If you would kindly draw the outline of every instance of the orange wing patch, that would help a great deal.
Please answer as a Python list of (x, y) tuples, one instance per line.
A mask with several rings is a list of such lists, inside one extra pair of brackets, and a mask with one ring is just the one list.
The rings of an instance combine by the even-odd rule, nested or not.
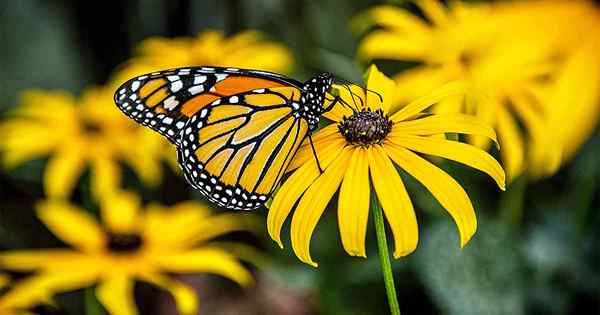
[(190, 99), (182, 105), (181, 109), (181, 113), (188, 117), (190, 117), (196, 113), (207, 105), (221, 97), (213, 94), (202, 94), (197, 96)]
[(225, 96), (229, 96), (235, 94), (256, 89), (280, 87), (285, 86), (280, 83), (272, 80), (263, 79), (254, 77), (240, 76), (236, 76), (230, 75), (230, 76), (221, 81), (214, 85), (215, 93)]

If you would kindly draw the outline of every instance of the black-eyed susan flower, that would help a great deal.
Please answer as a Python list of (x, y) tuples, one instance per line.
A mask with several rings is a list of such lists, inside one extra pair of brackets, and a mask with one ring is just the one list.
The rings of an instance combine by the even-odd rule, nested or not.
[(140, 127), (123, 116), (113, 104), (111, 88), (93, 88), (85, 91), (79, 100), (65, 92), (35, 90), (23, 93), (21, 102), (0, 125), (0, 130), (5, 136), (0, 139), (0, 149), (4, 165), (10, 169), (28, 160), (44, 157), (49, 157), (43, 176), (44, 187), (47, 197), (68, 197), (75, 187), (86, 168), (90, 169), (90, 184), (93, 195), (98, 197), (116, 190), (120, 186), (121, 170), (119, 163), (124, 163), (131, 167), (141, 180), (149, 186), (157, 185), (161, 178), (161, 159), (166, 156), (164, 140), (153, 136), (151, 132)]
[[(587, 114), (597, 101), (584, 101), (593, 98), (589, 93), (583, 98), (570, 98), (578, 104), (566, 110), (547, 100), (555, 98), (550, 91), (556, 90), (557, 78), (569, 63), (565, 61), (575, 48), (598, 39), (598, 10), (587, 1), (514, 1), (495, 4), (476, 4), (453, 1), (446, 6), (436, 0), (420, 0), (415, 2), (426, 17), (425, 21), (397, 7), (383, 6), (369, 10), (364, 16), (370, 25), (382, 26), (365, 37), (359, 48), (359, 56), (365, 59), (385, 59), (420, 62), (418, 66), (395, 76), (398, 86), (398, 98), (405, 100), (424, 93), (446, 82), (457, 80), (465, 81), (467, 88), (466, 97), (448, 98), (434, 107), (435, 112), (463, 112), (475, 115), (495, 128), (502, 148), (501, 153), (509, 180), (516, 178), (526, 170), (533, 176), (550, 175), (560, 166), (563, 147), (573, 147), (574, 141), (559, 141), (547, 131), (557, 127), (549, 122), (549, 116), (558, 117), (567, 111), (574, 112), (576, 108), (585, 107)], [(598, 81), (593, 68), (590, 75), (579, 73), (586, 82), (592, 81), (590, 90), (597, 90)], [(485, 148), (491, 143), (483, 137), (469, 137), (472, 144)], [(587, 115), (584, 126), (595, 125), (598, 115)], [(577, 89), (571, 89), (567, 95), (578, 95)], [(575, 134), (588, 134), (591, 128), (580, 128), (588, 131)]]
[[(247, 229), (253, 226), (253, 221), (250, 217), (238, 216), (232, 214), (212, 215), (208, 208), (196, 202), (183, 202), (168, 208), (153, 203), (142, 210), (138, 196), (128, 193), (119, 193), (103, 198), (100, 209), (103, 225), (85, 211), (63, 201), (45, 201), (40, 203), (37, 209), (39, 217), (49, 230), (72, 248), (24, 250), (17, 250), (0, 253), (0, 268), (25, 272), (35, 272), (28, 279), (42, 296), (94, 286), (97, 298), (111, 314), (126, 315), (137, 314), (132, 292), (135, 281), (143, 281), (169, 291), (173, 296), (181, 314), (197, 314), (197, 301), (194, 292), (190, 287), (170, 276), (171, 273), (210, 273), (226, 277), (244, 286), (252, 284), (252, 276), (234, 256), (209, 240), (231, 231)], [(12, 294), (23, 294), (14, 289)]]
[(444, 99), (465, 92), (462, 83), (450, 83), (407, 104), (398, 111), (393, 112), (396, 88), (395, 83), (372, 65), (365, 77), (367, 89), (374, 91), (365, 93), (363, 89), (353, 86), (353, 96), (344, 88), (340, 86), (339, 94), (350, 106), (337, 105), (326, 116), (335, 122), (319, 130), (313, 137), (315, 148), (323, 173), (319, 171), (312, 151), (309, 145), (302, 146), (288, 170), (295, 170), (277, 192), (271, 205), (267, 221), (269, 235), (281, 246), (280, 232), (284, 222), (298, 201), (291, 222), (291, 240), (293, 249), (300, 260), (313, 266), (317, 265), (310, 256), (309, 247), (313, 230), (335, 192), (339, 190), (338, 223), (343, 246), (347, 253), (353, 256), (366, 257), (365, 237), (372, 186), (392, 230), (395, 242), (394, 257), (398, 258), (412, 252), (417, 247), (418, 229), (412, 203), (396, 168), (398, 166), (424, 185), (450, 214), (458, 227), (461, 247), (465, 245), (475, 232), (477, 224), (474, 209), (466, 192), (453, 178), (420, 155), (436, 156), (456, 161), (485, 172), (492, 177), (500, 188), (504, 190), (505, 180), (504, 171), (494, 158), (484, 151), (468, 144), (444, 139), (444, 133), (454, 133), (483, 136), (496, 141), (494, 130), (472, 116), (456, 113), (424, 115), (425, 110)]
[(45, 309), (45, 306), (53, 304), (51, 297), (51, 293), (47, 289), (44, 282), (39, 279), (25, 279), (12, 282), (9, 276), (0, 273), (0, 314), (5, 315), (29, 315), (38, 314)]
[(137, 46), (136, 53), (123, 67), (116, 76), (117, 83), (124, 82), (132, 77), (155, 71), (171, 68), (186, 67), (196, 65), (233, 67), (257, 69), (283, 73), (290, 72), (293, 62), (293, 57), (285, 46), (276, 42), (265, 40), (264, 35), (256, 31), (248, 30), (229, 36), (225, 36), (222, 31), (208, 30), (199, 33), (196, 37), (187, 37), (169, 38), (155, 37), (144, 40)]

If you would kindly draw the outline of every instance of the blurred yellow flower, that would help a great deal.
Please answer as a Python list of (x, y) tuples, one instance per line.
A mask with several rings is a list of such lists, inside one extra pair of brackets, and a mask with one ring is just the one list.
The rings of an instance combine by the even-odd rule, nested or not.
[(38, 281), (38, 279), (27, 279), (21, 280), (11, 283), (11, 279), (6, 274), (0, 274), (0, 290), (4, 293), (0, 297), (0, 314), (5, 315), (28, 315), (39, 314), (35, 311), (40, 308), (45, 304), (52, 305), (51, 295), (49, 291), (47, 291), (42, 282)]
[(23, 93), (21, 102), (13, 111), (6, 120), (0, 123), (0, 130), (4, 136), (0, 141), (0, 148), (4, 165), (10, 169), (28, 160), (49, 156), (43, 178), (45, 191), (48, 197), (68, 197), (75, 187), (84, 170), (89, 166), (91, 172), (90, 181), (92, 194), (97, 197), (112, 192), (120, 186), (121, 169), (118, 163), (123, 162), (130, 166), (144, 183), (150, 186), (157, 185), (162, 175), (160, 161), (165, 154), (163, 140), (145, 129), (128, 120), (115, 106), (112, 99), (113, 90), (109, 88), (92, 88), (86, 90), (78, 100), (66, 92), (34, 90)]
[[(450, 1), (447, 7), (437, 0), (420, 0), (416, 2), (429, 23), (397, 7), (381, 6), (367, 11), (359, 21), (382, 27), (366, 35), (359, 48), (359, 57), (365, 59), (387, 59), (419, 62), (419, 65), (394, 77), (398, 84), (398, 101), (404, 101), (427, 92), (446, 82), (463, 79), (468, 87), (466, 97), (449, 98), (434, 107), (432, 111), (441, 113), (462, 112), (475, 115), (496, 128), (502, 149), (501, 153), (509, 180), (516, 178), (526, 169), (533, 177), (549, 175), (556, 171), (564, 158), (563, 151), (573, 152), (585, 139), (597, 121), (600, 55), (590, 55), (598, 45), (588, 45), (599, 40), (598, 10), (588, 1), (514, 1), (489, 4), (470, 4), (459, 1)], [(564, 129), (561, 124), (570, 114), (583, 120), (582, 126), (565, 131), (564, 137), (557, 137), (547, 130)], [(589, 73), (570, 62), (571, 53), (582, 57), (577, 51), (582, 47), (588, 51), (585, 58), (592, 69)], [(469, 137), (472, 144), (485, 148), (491, 142), (481, 137)], [(579, 83), (589, 87), (584, 96), (577, 96)], [(577, 78), (577, 83), (560, 79), (562, 74)], [(558, 89), (564, 91), (559, 102), (555, 94)]]
[(44, 201), (38, 205), (38, 216), (52, 233), (74, 249), (51, 249), (17, 250), (0, 253), (0, 268), (23, 272), (36, 272), (27, 279), (37, 285), (9, 291), (12, 295), (26, 294), (30, 289), (45, 294), (54, 294), (96, 285), (96, 296), (111, 314), (122, 315), (137, 314), (133, 294), (134, 281), (143, 281), (164, 289), (172, 294), (181, 314), (197, 314), (197, 301), (193, 289), (171, 277), (168, 273), (189, 273), (204, 272), (220, 275), (245, 286), (252, 284), (252, 276), (233, 256), (214, 243), (208, 241), (213, 238), (229, 232), (251, 228), (254, 221), (249, 217), (231, 214), (211, 215), (209, 209), (196, 202), (183, 202), (168, 208), (153, 203), (142, 210), (139, 198), (131, 193), (118, 193), (102, 199), (100, 212), (104, 225), (100, 225), (94, 218), (85, 211), (63, 201)]
[(133, 77), (147, 73), (172, 68), (202, 65), (220, 66), (257, 69), (285, 73), (290, 72), (293, 62), (293, 57), (286, 47), (281, 44), (275, 42), (264, 40), (263, 35), (256, 31), (244, 31), (231, 36), (227, 37), (220, 31), (209, 30), (200, 33), (194, 38), (181, 37), (172, 39), (159, 37), (146, 39), (139, 44), (134, 57), (124, 64), (121, 70), (116, 75), (116, 83), (119, 84)]
[(476, 231), (476, 216), (469, 197), (460, 185), (449, 175), (416, 153), (451, 159), (482, 171), (491, 176), (500, 188), (504, 190), (505, 178), (503, 169), (494, 158), (484, 151), (467, 144), (445, 139), (443, 135), (449, 133), (480, 135), (496, 141), (494, 130), (471, 116), (458, 113), (438, 114), (423, 116), (422, 112), (431, 106), (447, 98), (464, 93), (464, 85), (460, 83), (449, 83), (413, 101), (394, 113), (393, 102), (397, 85), (372, 65), (365, 76), (367, 88), (380, 94), (367, 92), (356, 86), (352, 86), (353, 94), (339, 85), (339, 95), (350, 105), (356, 104), (357, 109), (351, 111), (348, 107), (336, 106), (326, 116), (335, 122), (318, 131), (313, 137), (317, 155), (324, 172), (319, 173), (310, 145), (303, 145), (288, 170), (296, 170), (285, 182), (276, 194), (269, 210), (267, 226), (270, 236), (281, 246), (280, 234), (282, 226), (295, 204), (299, 200), (291, 222), (291, 240), (294, 251), (301, 261), (311, 265), (318, 266), (310, 257), (309, 246), (313, 230), (332, 196), (339, 188), (338, 211), (338, 221), (343, 247), (349, 255), (365, 257), (365, 237), (369, 211), (370, 187), (373, 186), (393, 233), (395, 244), (394, 257), (398, 258), (410, 253), (416, 248), (418, 239), (418, 228), (412, 204), (394, 163), (424, 185), (449, 213), (457, 224), (462, 248)]

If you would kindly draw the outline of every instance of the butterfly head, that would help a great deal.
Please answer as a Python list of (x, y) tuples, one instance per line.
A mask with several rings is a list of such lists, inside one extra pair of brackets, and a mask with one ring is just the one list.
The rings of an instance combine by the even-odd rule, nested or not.
[(307, 119), (311, 130), (317, 129), (320, 117), (324, 110), (323, 105), (326, 93), (330, 88), (334, 80), (333, 74), (325, 72), (318, 75), (305, 82), (302, 89), (301, 100), (299, 111), (300, 115)]

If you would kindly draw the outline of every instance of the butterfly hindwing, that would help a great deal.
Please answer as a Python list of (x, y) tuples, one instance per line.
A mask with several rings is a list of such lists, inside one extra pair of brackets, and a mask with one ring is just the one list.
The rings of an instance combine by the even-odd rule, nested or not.
[(129, 80), (118, 89), (115, 95), (115, 102), (125, 114), (139, 123), (147, 126), (163, 135), (178, 147), (178, 159), (187, 181), (218, 205), (233, 209), (254, 209), (263, 204), (273, 191), (309, 130), (308, 121), (300, 115), (301, 83), (277, 74), (262, 71), (212, 67), (193, 67), (168, 70), (140, 76)]
[(207, 67), (192, 67), (175, 69), (162, 71), (136, 77), (123, 84), (117, 91), (115, 95), (115, 101), (120, 110), (140, 124), (147, 126), (160, 133), (175, 144), (179, 144), (181, 131), (190, 118), (204, 107), (220, 98), (255, 89), (291, 86), (297, 87), (301, 85), (299, 82), (274, 73), (260, 71), (231, 68)]
[(221, 206), (233, 209), (255, 209), (266, 201), (280, 180), (286, 167), (291, 161), (297, 149), (308, 132), (308, 123), (298, 115), (297, 109), (301, 91), (294, 87), (281, 86), (256, 89), (216, 99), (191, 117), (183, 130), (178, 152), (179, 161), (188, 181), (214, 202)]

